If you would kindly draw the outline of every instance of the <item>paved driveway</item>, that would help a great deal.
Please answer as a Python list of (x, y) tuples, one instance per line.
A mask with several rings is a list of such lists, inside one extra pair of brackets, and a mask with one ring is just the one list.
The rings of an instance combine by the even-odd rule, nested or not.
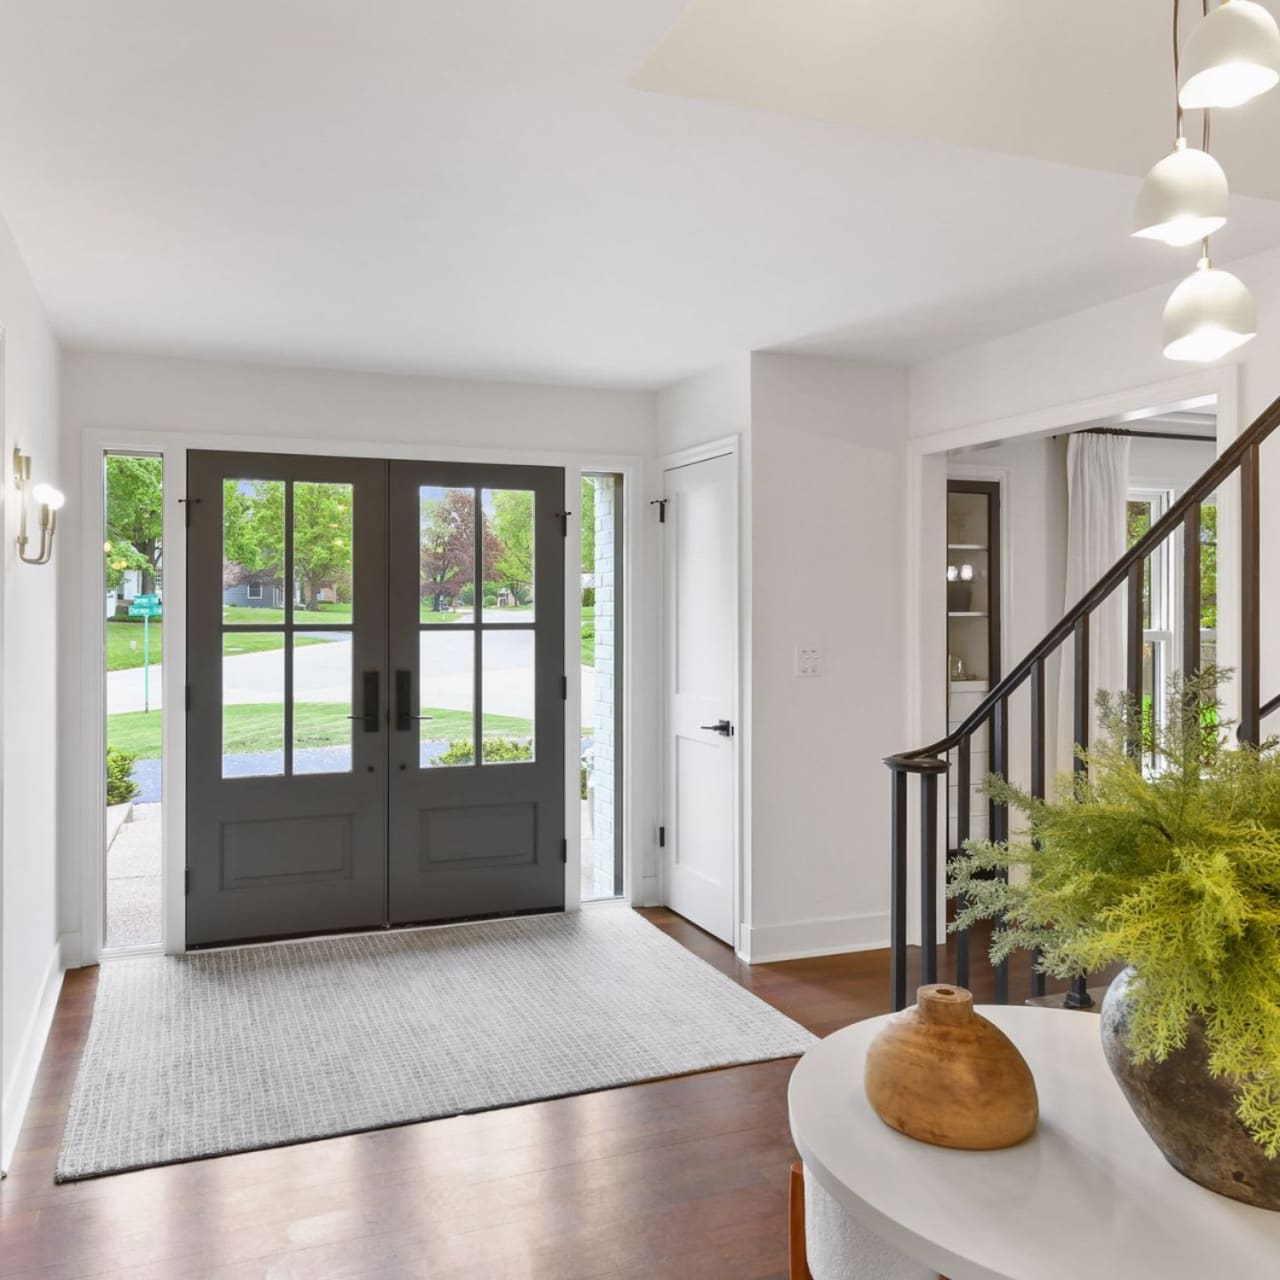
[[(484, 675), (484, 709), (491, 714), (533, 718), (534, 706), (531, 633), (491, 631), (485, 634)], [(449, 710), (469, 710), (472, 703), (472, 653), (470, 633), (423, 632), (421, 704)], [(352, 643), (347, 639), (297, 648), (294, 657), (295, 699), (300, 702), (348, 702), (351, 690)], [(224, 660), (224, 704), (248, 704), (278, 701), (282, 698), (283, 650), (238, 655)], [(143, 667), (107, 673), (108, 715), (143, 710)], [(583, 667), (583, 711), (588, 715), (594, 701), (594, 670)], [(161, 706), (160, 665), (151, 666), (150, 705), (153, 710)]]

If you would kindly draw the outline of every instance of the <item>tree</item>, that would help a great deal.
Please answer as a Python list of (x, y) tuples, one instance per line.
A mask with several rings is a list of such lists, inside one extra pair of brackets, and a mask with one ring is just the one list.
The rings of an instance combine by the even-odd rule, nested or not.
[[(473, 490), (450, 489), (438, 500), (423, 499), (420, 510), (420, 549), (421, 599), (430, 599), (433, 611), (441, 613), (445, 601), (455, 600), (465, 585), (475, 583), (475, 511)], [(483, 522), (483, 556), (486, 564), (496, 564), (502, 553), (502, 545), (492, 531), (487, 518)]]
[(352, 498), (349, 484), (298, 482), (294, 486), (293, 570), (304, 608), (312, 607), (321, 588), (331, 587), (336, 598), (349, 594), (352, 550)]
[(285, 485), (283, 481), (251, 481), (228, 479), (223, 481), (223, 585), (230, 588), (248, 580), (273, 584), (282, 582), (284, 571), (284, 523)]
[(486, 565), (486, 580), (507, 588), (518, 603), (527, 603), (530, 598), (534, 580), (534, 560), (533, 493), (525, 490), (498, 490), (494, 496), (493, 532), (501, 546), (501, 553)]
[(163, 461), (159, 458), (112, 454), (106, 458), (106, 542), (105, 546), (107, 585), (116, 588), (120, 585), (126, 570), (140, 570), (142, 593), (153, 593), (162, 571), (163, 507)]
[(1204, 503), (1201, 509), (1200, 557), (1201, 573), (1201, 627), (1209, 629), (1216, 628), (1218, 615), (1217, 602), (1217, 521), (1218, 509), (1216, 503)]

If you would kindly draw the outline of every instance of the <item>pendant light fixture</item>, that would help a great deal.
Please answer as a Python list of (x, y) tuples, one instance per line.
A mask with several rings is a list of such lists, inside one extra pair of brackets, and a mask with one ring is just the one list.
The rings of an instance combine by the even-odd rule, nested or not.
[(1188, 147), (1184, 137), (1178, 136), (1173, 151), (1150, 170), (1141, 186), (1134, 211), (1134, 236), (1159, 241), (1172, 246), (1185, 247), (1203, 239), (1226, 224), (1229, 194), (1226, 175), (1219, 163), (1204, 150)]
[(1205, 15), (1188, 40), (1179, 78), (1179, 103), (1184, 109), (1233, 108), (1251, 100), (1280, 83), (1280, 28), (1268, 10), (1254, 0), (1228, 0)]
[(1250, 292), (1235, 274), (1213, 268), (1209, 257), (1200, 258), (1195, 272), (1178, 285), (1166, 303), (1163, 314), (1163, 353), (1169, 359), (1193, 362), (1210, 362), (1221, 358), (1250, 340), (1256, 333), (1256, 305)]
[[(1255, 96), (1280, 79), (1280, 32), (1269, 13), (1251, 0), (1228, 0), (1211, 14), (1207, 0), (1202, 0), (1203, 19), (1189, 45), (1186, 58), (1180, 59), (1179, 0), (1173, 0), (1173, 67), (1175, 86), (1175, 150), (1156, 164), (1144, 179), (1135, 208), (1133, 235), (1179, 247), (1201, 242), (1201, 255), (1195, 271), (1175, 288), (1163, 311), (1163, 354), (1174, 361), (1209, 362), (1222, 358), (1256, 336), (1256, 304), (1239, 277), (1211, 266), (1209, 236), (1226, 224), (1229, 194), (1224, 170), (1209, 153), (1210, 116), (1207, 106), (1225, 104), (1224, 95), (1243, 102), (1244, 84), (1256, 86), (1247, 96)], [(1202, 148), (1188, 148), (1183, 131), (1183, 108), (1190, 106), (1202, 107)], [(1274, 61), (1275, 79), (1263, 85), (1264, 76), (1247, 74), (1240, 69), (1264, 67)], [(1228, 19), (1214, 22), (1229, 9), (1242, 10)], [(1223, 88), (1239, 72), (1233, 91)], [(1268, 43), (1267, 30), (1274, 34), (1274, 51)], [(1264, 23), (1249, 11), (1260, 10)]]

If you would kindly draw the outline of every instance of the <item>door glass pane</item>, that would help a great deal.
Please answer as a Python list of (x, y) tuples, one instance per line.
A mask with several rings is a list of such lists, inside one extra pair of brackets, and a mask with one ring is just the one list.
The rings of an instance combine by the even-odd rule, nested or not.
[(430, 630), (420, 632), (420, 741), (420, 764), (423, 768), (472, 764), (474, 752), (474, 632), (469, 628), (453, 632)]
[(353, 488), (349, 483), (294, 482), (292, 546), (294, 585), (294, 623), (299, 626), (318, 626), (352, 622), (353, 506)]
[(534, 759), (535, 680), (535, 633), (530, 630), (490, 630), (483, 633), (482, 731), (483, 735), (483, 763), (508, 763)]
[(534, 620), (534, 493), (523, 490), (486, 489), (481, 491), (484, 516), (483, 541), (483, 601), (482, 617), (485, 622), (528, 623)]
[(282, 775), (284, 771), (284, 639), (283, 633), (227, 633), (223, 637), (222, 777), (227, 778)]
[(472, 622), (474, 607), (475, 527), (475, 490), (422, 486), (420, 490), (420, 621), (425, 622)]
[(293, 770), (294, 774), (345, 773), (352, 769), (352, 685), (353, 641), (350, 633), (317, 631), (294, 635), (293, 641)]
[(284, 482), (246, 479), (228, 479), (223, 481), (223, 563), (222, 598), (224, 622), (267, 624), (284, 621), (285, 594), (284, 585)]

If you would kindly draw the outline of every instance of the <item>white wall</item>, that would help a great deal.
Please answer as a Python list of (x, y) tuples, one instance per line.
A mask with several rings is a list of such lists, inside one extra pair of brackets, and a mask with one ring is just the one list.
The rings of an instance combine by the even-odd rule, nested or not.
[[(916, 366), (910, 373), (910, 432), (925, 445), (930, 437), (960, 427), (979, 426), (1178, 377), (1197, 368), (1168, 362), (1160, 352), (1160, 314), (1169, 290), (1164, 287), (1139, 293)], [(1245, 428), (1280, 394), (1280, 250), (1276, 250), (1231, 263), (1231, 269), (1252, 289), (1258, 304), (1258, 336), (1231, 358), (1239, 374), (1239, 426)], [(1262, 592), (1263, 698), (1280, 691), (1280, 592), (1273, 588), (1280, 570), (1280, 435), (1279, 431), (1262, 447)], [(1222, 532), (1223, 556), (1227, 562), (1229, 530)], [(1233, 651), (1224, 638), (1223, 652)]]
[[(903, 746), (905, 563), (903, 550), (906, 377), (902, 370), (811, 357), (758, 355), (753, 358), (751, 391), (752, 747), (751, 773), (752, 830), (749, 953), (753, 960), (884, 945), (888, 936), (889, 779), (882, 758)], [(821, 679), (795, 676), (795, 648), (817, 646), (825, 659)]]
[(7, 227), (0, 223), (0, 324), (4, 332), (3, 443), (3, 763), (2, 924), (0, 928), (0, 1056), (2, 1060), (3, 1108), (0, 1123), (0, 1155), (7, 1164), (43, 1044), (60, 974), (57, 916), (57, 873), (56, 734), (58, 697), (56, 663), (60, 635), (56, 582), (66, 562), (67, 541), (60, 531), (52, 564), (41, 567), (19, 564), (14, 543), (18, 525), (18, 505), (12, 483), (11, 454), (16, 445), (33, 458), (33, 477), (69, 489), (68, 469), (60, 464), (58, 430), (58, 349), (42, 306)]
[(1191, 440), (1179, 441), (1135, 437), (1130, 442), (1130, 485), (1137, 488), (1170, 488), (1176, 493), (1181, 492), (1211, 464), (1217, 453), (1216, 444)]

